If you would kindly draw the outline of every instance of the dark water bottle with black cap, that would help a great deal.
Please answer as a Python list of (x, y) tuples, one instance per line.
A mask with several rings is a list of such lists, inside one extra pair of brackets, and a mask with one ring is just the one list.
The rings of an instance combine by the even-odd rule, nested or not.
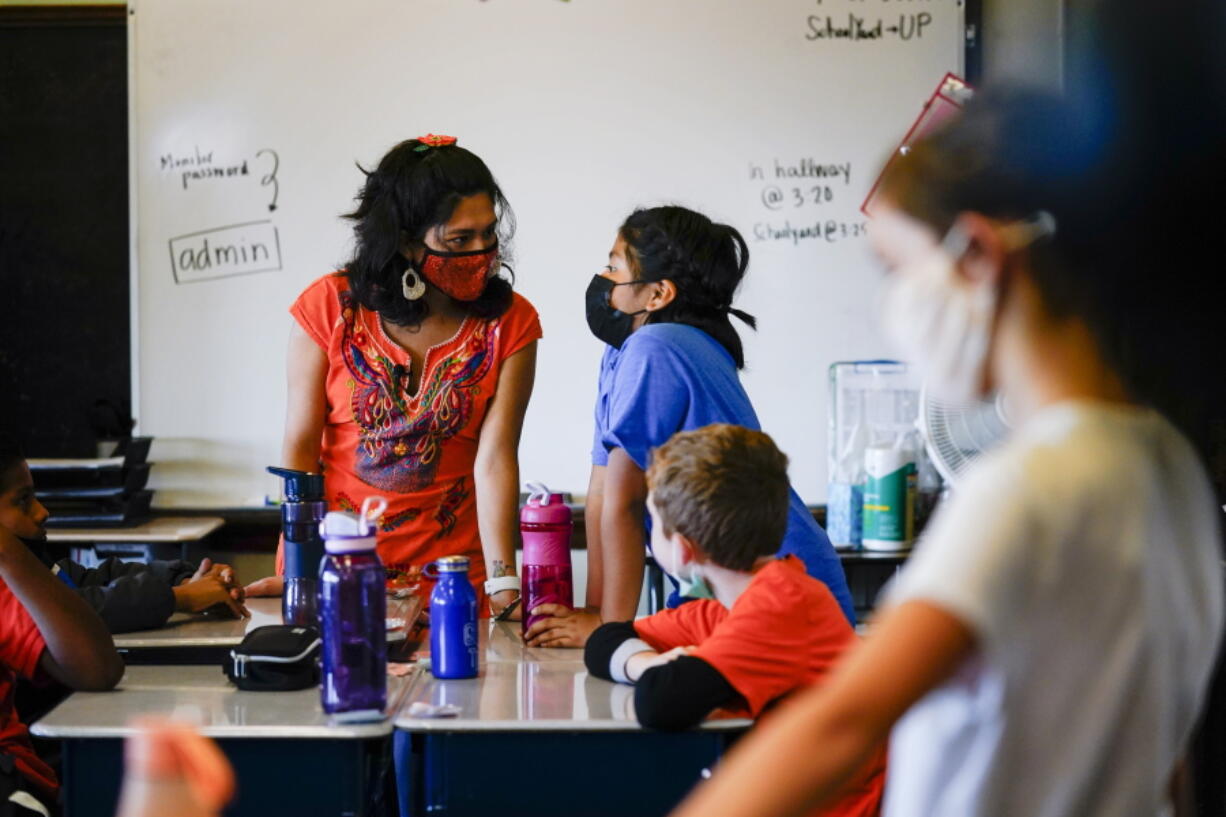
[(299, 626), (319, 627), (317, 594), (320, 563), (324, 555), (324, 543), (320, 533), (320, 524), (327, 512), (323, 475), (276, 467), (268, 467), (268, 471), (284, 479), (284, 500), (282, 504), (282, 524), (284, 539), (284, 587), (282, 610), (284, 623)]

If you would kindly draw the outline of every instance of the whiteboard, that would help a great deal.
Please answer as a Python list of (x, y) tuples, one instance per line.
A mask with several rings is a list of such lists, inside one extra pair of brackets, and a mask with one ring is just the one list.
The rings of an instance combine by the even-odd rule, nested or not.
[(742, 377), (764, 426), (791, 458), (793, 483), (809, 503), (825, 500), (828, 365), (836, 360), (878, 358), (889, 352), (874, 319), (879, 273), (869, 256), (860, 206), (878, 170), (944, 74), (962, 69), (963, 13), (960, 0), (360, 0), (325, 4), (286, 0), (136, 0), (129, 3), (133, 229), (133, 400), (141, 434), (154, 435), (156, 505), (221, 507), (259, 504), (277, 488), (263, 466), (278, 463), (285, 408), (285, 363), (290, 303), (310, 281), (342, 264), (351, 250), (351, 227), (338, 216), (350, 208), (362, 178), (354, 162), (370, 167), (397, 141), (428, 132), (452, 134), (488, 162), (512, 204), (520, 225), (514, 241), (516, 287), (539, 309), (545, 333), (520, 453), (522, 477), (578, 493), (586, 491), (597, 371), (602, 348), (586, 328), (582, 298), (590, 276), (600, 270), (620, 222), (635, 206), (677, 202), (738, 227), (751, 245), (751, 264), (737, 304), (760, 319), (757, 333), (742, 328), (748, 366)]

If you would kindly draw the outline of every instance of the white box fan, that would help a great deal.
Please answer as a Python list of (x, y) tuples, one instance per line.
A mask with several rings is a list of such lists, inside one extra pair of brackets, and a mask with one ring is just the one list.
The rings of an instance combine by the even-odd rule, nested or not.
[(936, 469), (950, 486), (955, 486), (973, 461), (1002, 442), (1012, 427), (1004, 399), (998, 395), (991, 399), (966, 402), (955, 402), (938, 399), (925, 386), (921, 388), (919, 426), (929, 455)]

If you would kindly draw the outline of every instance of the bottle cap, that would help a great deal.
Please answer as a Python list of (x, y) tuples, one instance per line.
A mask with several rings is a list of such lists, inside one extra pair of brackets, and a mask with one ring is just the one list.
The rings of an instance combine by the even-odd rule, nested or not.
[(333, 511), (328, 513), (320, 524), (320, 532), (325, 542), (325, 548), (328, 553), (345, 553), (365, 551), (373, 551), (376, 547), (376, 537), (367, 525), (353, 513)]
[(447, 556), (437, 559), (435, 563), (438, 573), (465, 573), (469, 570), (470, 562), (469, 558), (465, 556)]
[(548, 488), (540, 483), (527, 483), (530, 494), (520, 513), (521, 524), (551, 525), (570, 525), (572, 521), (572, 513), (562, 494), (550, 492)]
[(868, 446), (865, 452), (865, 470), (869, 478), (881, 478), (908, 465), (915, 465), (916, 455), (912, 449), (897, 445), (885, 444)]
[(284, 494), (286, 502), (320, 501), (324, 499), (324, 478), (322, 474), (305, 472), (291, 469), (269, 466), (266, 471), (282, 478), (284, 482)]
[(527, 500), (527, 504), (535, 506), (548, 506), (552, 504), (564, 504), (563, 494), (551, 492), (544, 483), (536, 482), (530, 482), (525, 485), (529, 492)]
[(387, 501), (381, 497), (369, 497), (363, 502), (361, 513), (357, 515), (348, 512), (334, 511), (327, 513), (320, 525), (320, 532), (325, 541), (325, 547), (328, 553), (348, 553), (374, 550), (376, 546), (375, 529), (373, 523), (387, 508)]

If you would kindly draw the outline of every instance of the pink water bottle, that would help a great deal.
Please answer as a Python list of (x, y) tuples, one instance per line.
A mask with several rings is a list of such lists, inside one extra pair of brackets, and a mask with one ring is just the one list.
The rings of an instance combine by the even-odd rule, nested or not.
[(541, 483), (529, 483), (530, 496), (521, 511), (520, 526), (523, 543), (522, 587), (523, 605), (522, 623), (525, 632), (541, 616), (531, 616), (529, 612), (541, 604), (552, 603), (573, 607), (573, 588), (570, 543), (573, 526), (572, 513), (560, 494), (551, 492)]

